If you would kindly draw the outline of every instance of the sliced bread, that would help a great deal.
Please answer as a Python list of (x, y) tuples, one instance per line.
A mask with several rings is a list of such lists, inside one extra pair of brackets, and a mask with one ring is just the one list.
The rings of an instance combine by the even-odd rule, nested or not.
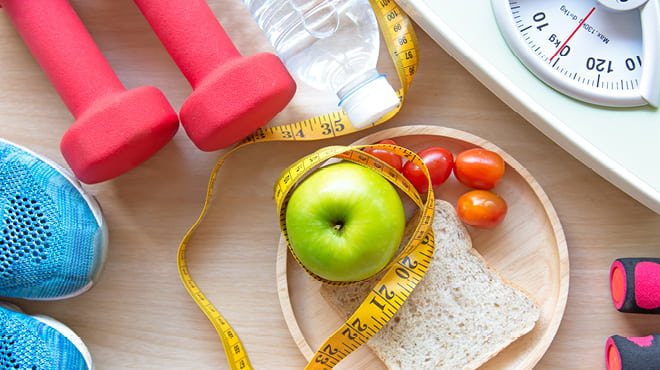
[[(470, 236), (450, 203), (437, 199), (433, 226), (436, 242), (435, 254), (424, 278), (394, 317), (367, 344), (389, 369), (475, 369), (533, 328), (539, 317), (539, 307), (529, 294), (510, 282), (504, 280), (494, 269), (490, 267), (472, 246)], [(353, 313), (380, 275), (352, 286), (340, 287), (322, 285), (321, 292), (325, 299), (341, 314), (346, 317)]]

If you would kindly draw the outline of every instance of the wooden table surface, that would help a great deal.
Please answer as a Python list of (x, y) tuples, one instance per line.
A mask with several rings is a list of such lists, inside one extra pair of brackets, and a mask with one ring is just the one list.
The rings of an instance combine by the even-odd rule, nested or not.
[[(660, 217), (625, 194), (565, 152), (503, 103), (418, 28), (420, 66), (402, 111), (387, 123), (367, 131), (320, 142), (292, 143), (262, 143), (241, 149), (222, 167), (211, 212), (189, 245), (188, 264), (196, 282), (240, 334), (256, 369), (297, 369), (306, 363), (290, 336), (278, 302), (275, 275), (276, 253), (280, 232), (271, 189), (279, 172), (298, 158), (328, 144), (348, 144), (376, 130), (411, 124), (429, 124), (465, 130), (492, 142), (517, 159), (540, 183), (557, 211), (567, 239), (570, 262), (570, 288), (564, 316), (554, 341), (536, 368), (604, 369), (603, 346), (608, 335), (642, 336), (660, 332), (660, 317), (618, 313), (609, 301), (608, 272), (612, 260), (621, 257), (660, 256)], [(113, 180), (85, 187), (99, 199), (108, 222), (111, 240), (105, 271), (94, 289), (78, 297), (60, 301), (17, 301), (27, 312), (48, 314), (71, 326), (89, 346), (97, 369), (137, 368), (142, 369), (204, 369), (228, 367), (219, 339), (209, 322), (189, 297), (179, 279), (175, 257), (180, 240), (200, 213), (209, 172), (224, 150), (208, 153), (197, 150), (181, 128), (171, 143), (141, 166)], [(6, 17), (0, 9), (0, 136), (26, 146), (66, 166), (59, 150), (59, 140), (74, 120)], [(75, 0), (72, 4), (127, 89), (148, 84), (161, 88), (177, 111), (192, 90), (131, 1)], [(241, 1), (213, 0), (207, 1), (243, 55), (272, 50)], [(334, 109), (334, 98), (300, 84), (295, 99), (269, 125), (295, 122)]]

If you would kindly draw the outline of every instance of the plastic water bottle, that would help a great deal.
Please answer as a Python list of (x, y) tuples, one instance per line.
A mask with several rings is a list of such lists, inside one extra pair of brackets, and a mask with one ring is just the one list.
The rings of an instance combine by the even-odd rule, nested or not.
[(290, 72), (305, 83), (317, 89), (333, 92), (338, 96), (340, 105), (355, 128), (362, 128), (376, 121), (399, 104), (399, 99), (394, 90), (385, 77), (376, 70), (379, 51), (380, 36), (376, 18), (368, 0), (244, 0), (253, 17), (273, 46), (276, 52)]

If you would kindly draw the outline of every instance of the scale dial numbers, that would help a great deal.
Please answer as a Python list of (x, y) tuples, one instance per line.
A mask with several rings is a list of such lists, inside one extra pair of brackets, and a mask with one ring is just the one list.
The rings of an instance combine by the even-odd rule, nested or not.
[(492, 0), (493, 6), (500, 29), (511, 49), (531, 72), (556, 90), (580, 100), (599, 105), (624, 107), (645, 105), (649, 102), (643, 97), (640, 88), (646, 61), (642, 40), (642, 29), (639, 9), (623, 11), (611, 9), (600, 4), (595, 0), (576, 0), (568, 2), (553, 0)]

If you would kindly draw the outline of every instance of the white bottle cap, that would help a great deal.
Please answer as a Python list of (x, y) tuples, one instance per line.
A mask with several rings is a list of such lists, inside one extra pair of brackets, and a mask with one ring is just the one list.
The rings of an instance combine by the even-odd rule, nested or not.
[(365, 127), (373, 123), (398, 106), (400, 101), (396, 93), (385, 77), (385, 75), (379, 75), (378, 77), (368, 82), (344, 98), (339, 104), (346, 114), (351, 123), (355, 128), (360, 129)]

